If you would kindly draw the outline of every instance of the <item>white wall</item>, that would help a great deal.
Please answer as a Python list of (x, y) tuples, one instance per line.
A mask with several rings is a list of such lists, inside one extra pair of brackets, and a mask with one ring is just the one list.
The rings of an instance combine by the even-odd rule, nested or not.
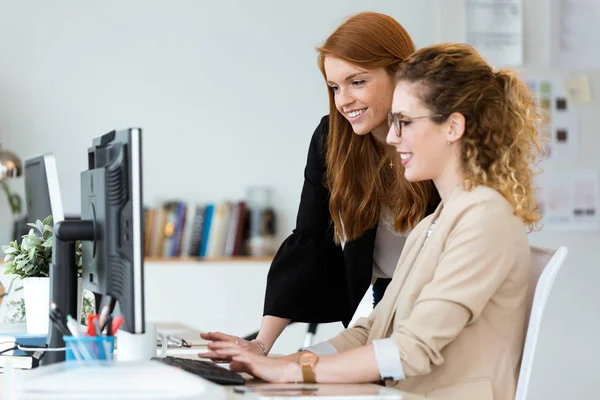
[[(586, 72), (589, 76), (593, 91), (597, 98), (600, 91), (600, 70), (592, 71), (568, 71), (552, 68), (549, 61), (550, 37), (550, 13), (549, 0), (525, 0), (524, 5), (524, 65), (519, 69), (523, 76), (529, 77), (536, 76), (550, 76), (558, 78), (566, 78), (574, 72)], [(577, 264), (596, 266), (600, 253), (600, 227), (594, 232), (562, 232), (549, 229), (543, 229), (530, 235), (530, 240), (532, 244), (554, 248), (564, 245), (570, 248), (570, 260)], [(600, 137), (597, 126), (597, 117), (600, 110), (600, 101), (596, 101), (590, 104), (573, 108), (579, 113), (580, 133), (580, 158), (576, 163), (559, 164), (557, 166), (590, 168), (600, 170), (600, 158), (596, 153), (600, 147)], [(438, 42), (462, 42), (466, 40), (465, 20), (465, 0), (442, 0), (439, 4), (438, 12), (440, 24), (438, 26)], [(550, 174), (551, 166), (545, 164), (544, 169), (546, 174)]]
[[(600, 253), (600, 232), (560, 232), (544, 229), (529, 236), (532, 244), (555, 248), (563, 245), (568, 247), (569, 253), (563, 268), (558, 277), (548, 302), (540, 332), (537, 355), (531, 380), (532, 400), (545, 399), (555, 399), (600, 398), (600, 387), (597, 383), (597, 361), (600, 357), (600, 347), (596, 339), (600, 333)], [(549, 64), (550, 32), (550, 9), (548, 0), (524, 0), (524, 58), (525, 64), (521, 70), (524, 76), (544, 75), (565, 78), (574, 72), (588, 72), (596, 99), (594, 103), (576, 108), (579, 114), (580, 132), (580, 158), (576, 163), (558, 165), (557, 167), (580, 167), (600, 169), (600, 157), (596, 154), (600, 148), (600, 136), (597, 128), (600, 111), (600, 70), (591, 71), (567, 71), (554, 68)], [(464, 23), (465, 0), (440, 0), (440, 20), (438, 40), (443, 41), (465, 41)], [(550, 167), (545, 165), (545, 174), (551, 174)]]
[[(242, 198), (248, 185), (270, 185), (274, 191), (274, 205), (279, 214), (279, 239), (286, 237), (294, 226), (309, 139), (321, 116), (328, 112), (325, 87), (316, 63), (316, 48), (346, 16), (366, 9), (388, 13), (403, 22), (419, 45), (434, 43), (435, 32), (426, 21), (436, 1), (383, 0), (372, 2), (354, 0), (285, 2), (273, 0), (173, 1), (143, 0), (82, 2), (61, 0), (16, 2), (0, 0), (0, 143), (24, 158), (44, 152), (56, 153), (64, 206), (67, 213), (79, 213), (79, 174), (86, 166), (86, 151), (93, 138), (116, 128), (138, 126), (144, 129), (144, 182), (145, 202), (149, 205), (168, 198), (180, 198), (190, 201), (214, 201)], [(6, 243), (10, 229), (4, 226), (10, 217), (5, 199), (0, 195), (0, 243)], [(22, 193), (22, 180), (11, 185)]]
[[(322, 1), (306, 0), (299, 2), (270, 0), (186, 1), (143, 0), (82, 2), (60, 0), (16, 2), (0, 0), (0, 143), (24, 158), (44, 152), (55, 152), (65, 212), (79, 213), (79, 174), (86, 166), (86, 152), (93, 138), (115, 128), (139, 126), (144, 129), (144, 199), (148, 206), (170, 197), (192, 201), (212, 201), (243, 197), (247, 186), (257, 184), (271, 185), (275, 193), (274, 204), (279, 214), (279, 240), (289, 234), (295, 222), (309, 140), (322, 115), (328, 112), (326, 90), (316, 63), (316, 48), (347, 16), (366, 9), (391, 14), (406, 27), (419, 47), (435, 42), (435, 0)], [(245, 335), (259, 327), (267, 265), (237, 265), (240, 289), (234, 292), (222, 282), (229, 267), (205, 265), (146, 265), (148, 318), (157, 320), (174, 319), (202, 329), (222, 329)], [(273, 351), (294, 351), (302, 342), (306, 325), (292, 325)], [(6, 243), (10, 233), (8, 205), (0, 194), (0, 243)], [(326, 339), (342, 328), (340, 323), (319, 327), (318, 340)], [(22, 179), (11, 183), (22, 194)], [(211, 298), (225, 303), (212, 308)], [(232, 301), (224, 292), (237, 294)], [(218, 314), (229, 309), (231, 315)], [(238, 300), (241, 310), (234, 306)]]

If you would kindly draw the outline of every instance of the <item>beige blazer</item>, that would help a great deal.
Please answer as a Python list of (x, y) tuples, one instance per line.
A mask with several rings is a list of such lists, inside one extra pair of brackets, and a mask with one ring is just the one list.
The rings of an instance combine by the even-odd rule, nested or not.
[[(436, 211), (417, 225), (408, 237), (392, 280), (383, 298), (368, 318), (360, 319), (357, 324), (329, 341), (339, 352), (370, 343), (375, 339), (392, 338), (396, 345), (407, 379), (400, 381), (387, 381), (387, 385), (428, 397), (448, 399), (507, 400), (514, 398), (524, 340), (524, 328), (527, 290), (530, 273), (530, 252), (524, 224), (514, 215), (512, 207), (499, 192), (484, 186), (480, 186), (469, 192), (457, 188), (445, 205), (440, 205)], [(435, 221), (427, 240), (428, 231)]]

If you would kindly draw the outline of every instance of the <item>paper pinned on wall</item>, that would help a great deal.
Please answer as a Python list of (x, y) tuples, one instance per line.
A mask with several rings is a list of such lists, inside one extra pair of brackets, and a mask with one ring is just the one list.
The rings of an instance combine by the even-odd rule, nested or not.
[(593, 98), (590, 84), (588, 75), (584, 74), (580, 74), (572, 77), (568, 79), (565, 83), (567, 93), (567, 97), (570, 103), (575, 106), (580, 106), (588, 104), (592, 102)]
[(498, 68), (520, 66), (523, 61), (523, 27), (522, 0), (467, 0), (466, 7), (467, 16), (466, 21), (467, 27), (466, 32), (467, 42), (479, 51), (488, 63)]
[(548, 170), (538, 178), (539, 189), (537, 195), (542, 214), (542, 222), (544, 229), (563, 230), (600, 230), (600, 175), (597, 170), (584, 169)]
[(545, 122), (540, 127), (542, 134), (547, 141), (544, 150), (544, 158), (549, 161), (554, 162), (572, 162), (578, 159), (580, 151), (580, 139), (579, 116), (577, 111), (573, 108), (571, 103), (567, 96), (567, 92), (562, 80), (554, 77), (539, 77), (535, 79), (528, 79), (527, 81), (535, 96), (539, 110)]
[(579, 122), (578, 115), (573, 111), (567, 111), (563, 112), (556, 112), (551, 123), (553, 146), (552, 153), (549, 158), (554, 161), (576, 161), (579, 156), (580, 141), (579, 138)]
[(567, 69), (587, 69), (600, 68), (600, 19), (600, 1), (596, 0), (551, 0), (550, 61), (552, 66)]

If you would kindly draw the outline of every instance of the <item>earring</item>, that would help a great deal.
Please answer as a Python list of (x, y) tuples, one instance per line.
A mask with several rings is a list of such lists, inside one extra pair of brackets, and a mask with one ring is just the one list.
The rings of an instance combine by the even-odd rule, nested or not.
[(447, 142), (448, 145), (451, 145), (453, 143), (451, 139), (448, 139)]

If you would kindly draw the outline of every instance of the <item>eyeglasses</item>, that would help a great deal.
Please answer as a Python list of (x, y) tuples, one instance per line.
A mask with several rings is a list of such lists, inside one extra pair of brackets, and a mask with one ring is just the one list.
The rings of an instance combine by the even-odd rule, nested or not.
[(413, 120), (427, 118), (442, 117), (444, 114), (439, 114), (423, 116), (413, 117), (406, 117), (399, 113), (388, 112), (388, 128), (394, 126), (397, 137), (401, 137), (402, 133), (402, 123), (406, 124), (412, 122)]

